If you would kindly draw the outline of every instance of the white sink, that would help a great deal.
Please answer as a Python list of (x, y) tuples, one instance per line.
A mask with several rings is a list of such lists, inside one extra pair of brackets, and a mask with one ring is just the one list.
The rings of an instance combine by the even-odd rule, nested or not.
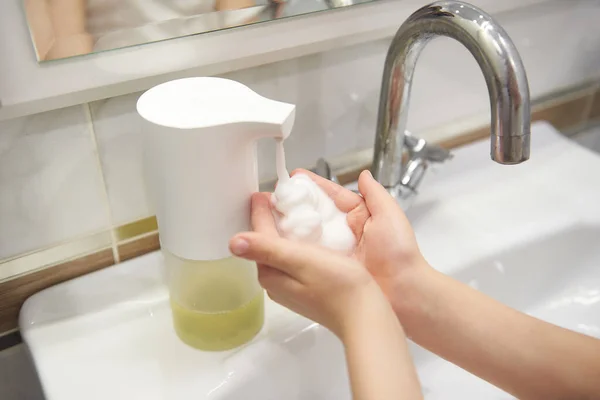
[[(556, 232), (548, 232), (546, 236), (494, 254), (466, 266), (451, 275), (504, 303), (537, 317), (567, 328), (600, 338), (600, 249), (598, 245), (600, 238), (600, 225), (573, 225), (573, 226)], [(422, 349), (418, 349), (417, 366), (426, 399), (512, 399), (513, 397), (446, 361)]]
[[(247, 346), (230, 352), (206, 353), (193, 350), (180, 342), (171, 328), (167, 294), (161, 280), (162, 259), (159, 253), (153, 253), (54, 287), (39, 293), (28, 300), (21, 312), (22, 335), (31, 352), (48, 400), (111, 399), (145, 399), (344, 400), (350, 398), (342, 348), (336, 338), (323, 328), (272, 303), (267, 303), (267, 322), (261, 334)], [(499, 166), (489, 160), (489, 143), (481, 142), (456, 150), (454, 159), (427, 177), (420, 194), (409, 214), (426, 258), (437, 268), (516, 308), (562, 326), (600, 337), (600, 165), (600, 156), (563, 138), (549, 125), (541, 123), (532, 128), (532, 160), (518, 166)], [(413, 344), (412, 351), (427, 399), (509, 399), (509, 395)]]

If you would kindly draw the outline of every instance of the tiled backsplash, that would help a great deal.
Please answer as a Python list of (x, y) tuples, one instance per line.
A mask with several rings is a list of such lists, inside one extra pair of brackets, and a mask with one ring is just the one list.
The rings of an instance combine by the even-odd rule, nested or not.
[[(137, 235), (156, 229), (144, 190), (142, 172), (140, 119), (134, 108), (139, 92), (0, 123), (0, 332), (15, 328), (15, 315), (23, 299), (36, 290), (80, 274), (84, 263), (100, 267), (129, 258), (158, 245), (156, 235), (148, 234), (140, 239)], [(224, 77), (241, 81), (265, 97), (297, 104), (296, 126), (285, 146), (290, 168), (311, 166), (319, 156), (329, 158), (372, 146), (382, 68), (389, 40), (381, 40), (231, 73)], [(600, 6), (594, 2), (582, 2), (576, 7), (559, 3), (540, 12), (529, 11), (499, 15), (500, 21), (514, 39), (526, 65), (533, 99), (551, 98), (556, 91), (574, 87), (581, 87), (560, 108), (548, 109), (537, 117), (561, 119), (564, 128), (585, 123), (587, 117), (600, 118), (600, 93), (592, 102), (592, 96), (598, 85), (600, 58), (600, 33), (597, 28)], [(409, 129), (430, 139), (445, 140), (456, 131), (438, 128), (461, 121), (485, 122), (489, 115), (487, 90), (479, 68), (464, 48), (449, 39), (438, 39), (426, 48), (417, 67), (409, 117)], [(274, 176), (274, 149), (272, 141), (264, 140), (258, 144), (260, 178), (265, 180)], [(65, 254), (76, 259), (68, 263), (46, 268), (64, 261)], [(145, 223), (128, 224), (146, 218)]]
[(114, 224), (119, 225), (141, 218), (149, 216), (150, 212), (147, 199), (143, 190), (141, 152), (142, 146), (141, 117), (137, 114), (135, 106), (140, 93), (136, 93), (128, 95), (97, 101), (90, 104), (90, 108), (99, 156), (102, 167), (111, 214)]
[[(84, 106), (76, 106), (26, 117), (0, 122), (0, 222), (0, 259), (6, 259), (82, 235), (106, 229), (110, 226), (98, 161), (98, 157), (90, 127), (90, 122)], [(0, 265), (0, 279), (12, 274)]]

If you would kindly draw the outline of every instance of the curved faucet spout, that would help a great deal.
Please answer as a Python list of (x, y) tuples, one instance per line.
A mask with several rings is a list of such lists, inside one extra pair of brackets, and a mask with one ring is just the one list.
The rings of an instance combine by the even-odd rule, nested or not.
[(400, 27), (391, 44), (385, 63), (379, 108), (373, 167), (372, 171), (375, 178), (386, 187), (391, 188), (399, 184), (403, 177), (402, 154), (404, 146), (404, 134), (406, 126), (412, 77), (420, 52), (431, 39), (440, 36), (453, 38), (463, 44), (478, 62), (488, 87), (491, 109), (491, 159), (502, 164), (516, 164), (529, 159), (530, 143), (530, 114), (528, 81), (521, 59), (512, 41), (502, 27), (483, 11), (469, 4), (457, 1), (438, 1), (418, 10)]

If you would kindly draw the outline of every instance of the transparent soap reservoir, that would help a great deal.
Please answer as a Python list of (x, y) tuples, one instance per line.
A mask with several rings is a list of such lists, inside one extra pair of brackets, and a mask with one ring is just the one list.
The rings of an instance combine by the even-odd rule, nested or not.
[(252, 339), (261, 329), (264, 321), (264, 293), (257, 280), (257, 272), (255, 263), (233, 257), (209, 261), (185, 260), (174, 255), (163, 249), (166, 266), (174, 328), (180, 339), (194, 348), (213, 351), (230, 349), (241, 345)]

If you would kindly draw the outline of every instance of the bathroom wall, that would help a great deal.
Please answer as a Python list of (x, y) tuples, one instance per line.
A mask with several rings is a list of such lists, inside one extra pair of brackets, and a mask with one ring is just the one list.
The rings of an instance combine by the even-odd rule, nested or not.
[[(134, 106), (139, 93), (126, 95), (26, 117), (0, 122), (0, 289), (0, 333), (16, 328), (16, 315), (23, 298), (57, 280), (51, 276), (60, 273), (63, 280), (89, 271), (88, 264), (100, 268), (139, 253), (127, 240), (136, 235), (128, 224), (151, 216), (143, 189), (140, 153), (142, 133)], [(372, 146), (382, 68), (389, 40), (382, 40), (226, 74), (225, 77), (243, 82), (264, 96), (297, 104), (297, 123), (286, 147), (289, 167), (311, 166), (319, 156), (329, 158)], [(600, 3), (593, 1), (563, 1), (501, 14), (497, 17), (515, 41), (528, 71), (532, 98), (544, 99), (559, 91), (582, 85), (580, 92), (590, 96), (571, 107), (569, 127), (583, 122), (588, 116), (600, 118), (600, 92), (591, 100), (600, 78)], [(409, 129), (433, 140), (448, 139), (443, 126), (463, 121), (485, 121), (489, 114), (489, 103), (484, 80), (473, 58), (458, 43), (440, 38), (426, 48), (418, 65), (413, 88)], [(267, 179), (274, 175), (274, 153), (272, 143), (263, 140), (258, 145), (260, 178)], [(76, 260), (54, 267), (56, 274), (47, 274), (43, 269), (65, 261), (65, 253)]]

